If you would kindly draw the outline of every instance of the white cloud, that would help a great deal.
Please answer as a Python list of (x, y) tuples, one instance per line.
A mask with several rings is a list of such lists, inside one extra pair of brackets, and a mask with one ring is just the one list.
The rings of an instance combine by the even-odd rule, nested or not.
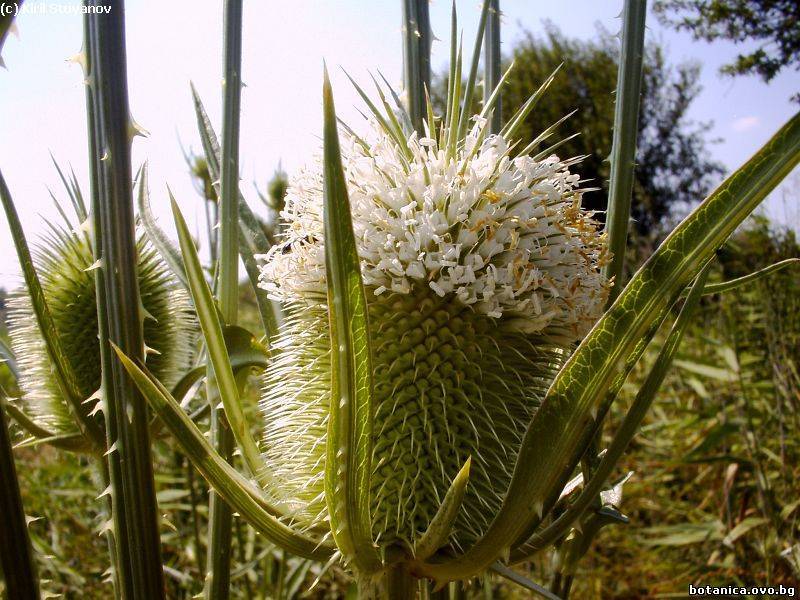
[(732, 129), (737, 132), (744, 132), (760, 126), (761, 120), (758, 116), (750, 116), (746, 116), (735, 120), (732, 124)]

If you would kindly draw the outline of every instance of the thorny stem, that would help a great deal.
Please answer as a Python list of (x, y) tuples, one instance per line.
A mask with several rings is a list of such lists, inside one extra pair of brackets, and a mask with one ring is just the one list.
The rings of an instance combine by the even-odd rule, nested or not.
[(156, 599), (165, 597), (156, 501), (149, 433), (149, 418), (146, 404), (120, 363), (111, 359), (109, 342), (115, 343), (129, 356), (144, 360), (143, 318), (138, 287), (137, 258), (133, 204), (130, 147), (134, 126), (128, 106), (124, 14), (124, 2), (86, 2), (90, 7), (104, 6), (108, 11), (87, 11), (85, 57), (88, 70), (87, 100), (89, 129), (93, 225), (93, 249), (100, 268), (95, 269), (101, 356), (102, 388), (101, 400), (106, 423), (107, 455), (111, 487), (113, 530), (117, 556), (118, 594), (125, 599)]
[[(237, 320), (238, 296), (238, 272), (239, 130), (241, 83), (242, 0), (227, 0), (224, 4), (224, 83), (219, 218), (220, 231), (218, 243), (219, 262), (218, 267), (219, 280), (218, 293), (219, 308), (226, 325), (235, 325)], [(210, 520), (205, 597), (209, 600), (223, 600), (229, 597), (232, 535), (232, 511), (216, 493), (211, 491), (209, 509)], [(211, 411), (211, 427), (212, 443), (223, 458), (230, 461), (234, 450), (234, 438), (220, 407)], [(215, 396), (209, 388), (209, 399)]]

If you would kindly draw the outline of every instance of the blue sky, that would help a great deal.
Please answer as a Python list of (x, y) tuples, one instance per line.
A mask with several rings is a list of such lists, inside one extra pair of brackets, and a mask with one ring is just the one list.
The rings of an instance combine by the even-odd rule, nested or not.
[[(295, 0), (291, 2), (248, 0), (244, 12), (241, 171), (245, 195), (254, 199), (253, 180), (263, 187), (280, 160), (289, 172), (307, 162), (318, 148), (321, 125), (321, 81), (323, 57), (331, 68), (338, 113), (349, 122), (357, 122), (359, 100), (337, 66), (343, 66), (358, 79), (366, 82), (368, 70), (380, 69), (394, 84), (401, 78), (400, 0)], [(164, 227), (171, 230), (165, 185), (169, 184), (193, 225), (202, 214), (199, 201), (189, 178), (180, 145), (200, 152), (188, 83), (194, 81), (215, 123), (219, 122), (221, 90), (221, 2), (209, 0), (189, 1), (128, 0), (126, 10), (130, 97), (133, 116), (151, 135), (134, 143), (134, 167), (146, 159), (149, 164), (152, 201)], [(18, 20), (19, 37), (10, 37), (2, 54), (8, 68), (0, 71), (0, 164), (30, 238), (43, 228), (42, 217), (56, 214), (48, 195), (48, 186), (61, 195), (59, 180), (49, 158), (50, 151), (62, 164), (72, 163), (81, 181), (86, 181), (87, 156), (83, 80), (80, 68), (66, 60), (81, 49), (81, 18), (74, 14), (22, 14)], [(738, 53), (734, 44), (693, 42), (688, 34), (665, 30), (651, 14), (646, 37), (665, 43), (671, 63), (692, 60), (701, 62), (703, 91), (691, 110), (692, 119), (716, 123), (709, 136), (725, 140), (710, 147), (713, 154), (731, 170), (745, 160), (798, 109), (787, 99), (800, 88), (798, 72), (783, 73), (769, 87), (754, 77), (722, 78), (716, 70)], [(596, 24), (617, 32), (621, 0), (501, 0), (503, 46), (507, 52), (526, 30), (541, 31), (543, 19), (550, 20), (571, 36), (589, 39), (596, 35)], [(446, 67), (450, 0), (433, 0), (431, 7), (432, 30), (443, 41), (434, 43), (433, 62), (437, 71)], [(17, 285), (19, 271), (4, 217), (0, 222), (0, 287)], [(767, 210), (773, 218), (797, 228), (798, 209), (783, 207), (789, 184), (769, 200)], [(477, 0), (457, 0), (465, 40), (473, 40), (479, 5)], [(44, 5), (46, 13), (66, 13), (80, 3), (76, 0), (26, 0), (27, 6)], [(788, 178), (795, 190), (800, 186), (800, 174)]]

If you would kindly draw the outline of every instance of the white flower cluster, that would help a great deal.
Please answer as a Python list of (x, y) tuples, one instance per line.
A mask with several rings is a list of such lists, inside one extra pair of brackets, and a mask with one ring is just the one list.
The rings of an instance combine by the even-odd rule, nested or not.
[[(582, 210), (578, 175), (569, 172), (569, 163), (552, 156), (538, 162), (529, 156), (511, 157), (511, 143), (499, 135), (482, 136), (484, 121), (476, 116), (475, 124), (457, 151), (448, 151), (431, 138), (410, 136), (404, 149), (376, 123), (368, 140), (346, 136), (343, 157), (355, 234), (365, 286), (377, 296), (389, 292), (408, 294), (427, 288), (443, 298), (449, 297), (491, 317), (511, 316), (516, 326), (532, 333), (542, 332), (574, 338), (584, 334), (601, 311), (608, 287), (598, 269), (607, 258), (605, 242), (589, 212)], [(286, 223), (283, 243), (265, 255), (261, 283), (276, 300), (292, 302), (325, 302), (325, 269), (322, 213), (323, 195), (322, 170), (318, 160), (316, 167), (302, 172), (291, 182), (282, 216)]]

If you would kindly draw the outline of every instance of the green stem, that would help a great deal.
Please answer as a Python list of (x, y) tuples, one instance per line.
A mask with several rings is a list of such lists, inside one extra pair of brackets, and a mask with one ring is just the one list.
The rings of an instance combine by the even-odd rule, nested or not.
[(603, 273), (606, 278), (615, 278), (607, 303), (607, 307), (613, 303), (622, 289), (624, 262), (630, 216), (634, 174), (640, 100), (642, 82), (646, 5), (646, 0), (625, 0), (623, 12), (622, 40), (616, 92), (615, 112), (611, 156), (609, 194), (606, 221), (609, 249), (612, 254), (611, 260), (604, 268)]
[(374, 582), (368, 581), (359, 585), (359, 598), (368, 599), (374, 598), (382, 600), (413, 600), (417, 597), (418, 585), (418, 579), (411, 575), (404, 562), (399, 562), (386, 569), (379, 581), (376, 588)]
[[(219, 270), (218, 301), (222, 318), (227, 325), (235, 325), (238, 314), (238, 207), (239, 131), (241, 80), (242, 0), (226, 0), (224, 4), (224, 84), (219, 216)], [(209, 514), (210, 519), (207, 562), (207, 577), (205, 596), (208, 600), (223, 600), (229, 597), (232, 536), (232, 510), (213, 490), (210, 495)], [(233, 435), (221, 409), (214, 409), (211, 413), (211, 428), (212, 444), (224, 459), (230, 462), (234, 447)], [(209, 389), (209, 398), (214, 396)]]
[[(483, 95), (485, 106), (489, 103), (493, 92), (500, 82), (502, 74), (501, 69), (501, 45), (499, 0), (489, 0), (489, 10), (485, 32), (484, 61), (485, 73)], [(490, 120), (489, 128), (490, 132), (495, 134), (500, 132), (502, 120), (501, 100), (499, 96), (494, 105)]]
[[(621, 52), (618, 70), (612, 147), (608, 205), (606, 219), (606, 229), (611, 259), (603, 268), (604, 277), (615, 280), (611, 290), (605, 307), (609, 308), (622, 290), (624, 262), (628, 235), (634, 178), (635, 160), (643, 67), (644, 42), (646, 11), (646, 0), (625, 0), (621, 38)], [(599, 415), (600, 423), (582, 459), (583, 472), (587, 480), (596, 466), (596, 459), (603, 430), (602, 423), (603, 415)], [(599, 499), (595, 502), (599, 509)]]
[[(101, 457), (96, 460), (95, 476), (98, 486), (101, 490), (103, 496), (102, 501), (101, 515), (105, 523), (112, 519), (113, 511), (112, 499), (111, 494), (106, 493), (110, 485), (110, 475), (107, 462)], [(108, 546), (109, 558), (109, 562), (111, 573), (111, 579), (115, 597), (119, 597), (119, 572), (118, 565), (119, 561), (113, 531), (107, 530), (105, 535)]]
[(430, 90), (431, 80), (430, 57), (432, 35), (430, 27), (429, 8), (429, 0), (403, 0), (403, 51), (404, 85), (407, 96), (408, 110), (412, 125), (417, 132), (421, 135), (423, 131), (423, 123), (426, 113), (426, 101), (425, 96), (426, 90)]
[[(239, 550), (239, 559), (240, 563), (245, 564), (248, 560), (243, 532), (243, 525), (241, 520), (237, 519), (235, 522), (236, 537), (237, 541), (237, 546)], [(249, 576), (249, 571), (242, 574), (247, 599), (252, 600), (253, 596), (252, 588)]]
[(86, 17), (86, 58), (89, 84), (88, 93), (94, 253), (101, 267), (95, 269), (102, 370), (102, 399), (106, 424), (107, 456), (111, 486), (113, 530), (118, 561), (119, 595), (123, 598), (165, 598), (155, 487), (153, 476), (147, 405), (120, 363), (111, 360), (110, 341), (135, 358), (144, 360), (143, 318), (138, 287), (137, 259), (130, 149), (132, 125), (128, 103), (124, 16), (124, 2), (86, 2), (88, 7), (107, 7), (107, 11), (94, 11)]
[(201, 540), (200, 529), (200, 516), (197, 507), (200, 502), (196, 489), (194, 471), (194, 467), (189, 459), (185, 457), (187, 484), (190, 494), (192, 526), (195, 547), (195, 551), (198, 569), (198, 573), (202, 574), (204, 569), (205, 561)]
[(0, 402), (0, 484), (3, 488), (0, 496), (0, 564), (3, 572), (7, 597), (22, 600), (39, 600), (39, 588), (34, 559), (25, 516), (4, 409)]

